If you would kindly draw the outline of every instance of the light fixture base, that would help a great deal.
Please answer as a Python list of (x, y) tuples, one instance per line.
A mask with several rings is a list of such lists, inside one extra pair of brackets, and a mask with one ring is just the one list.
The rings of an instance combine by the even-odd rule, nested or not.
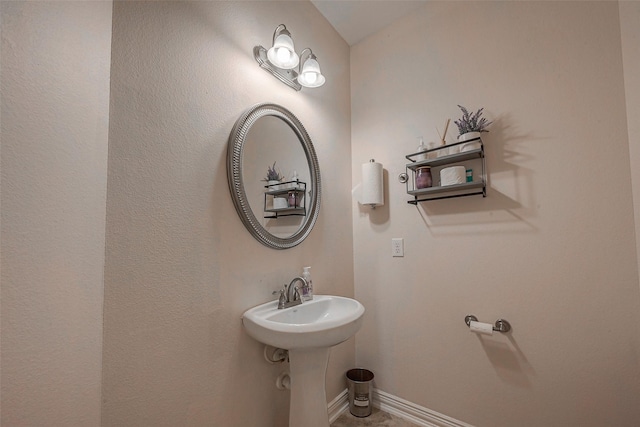
[(296, 81), (297, 73), (295, 70), (288, 70), (279, 68), (273, 65), (268, 61), (267, 54), (267, 50), (262, 46), (255, 46), (253, 50), (254, 54), (254, 57), (260, 66), (286, 85), (297, 91), (301, 90), (302, 86)]

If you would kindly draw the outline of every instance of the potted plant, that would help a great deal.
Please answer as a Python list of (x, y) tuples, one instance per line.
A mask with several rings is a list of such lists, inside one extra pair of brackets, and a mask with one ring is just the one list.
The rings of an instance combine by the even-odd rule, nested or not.
[(276, 161), (272, 166), (268, 166), (266, 177), (261, 180), (268, 182), (267, 183), (270, 190), (275, 190), (279, 189), (279, 183), (282, 181), (283, 177), (276, 169)]
[(466, 144), (463, 144), (460, 151), (467, 151), (480, 148), (480, 143), (479, 139), (482, 132), (488, 132), (487, 127), (492, 123), (482, 116), (483, 112), (483, 108), (481, 108), (475, 112), (469, 112), (465, 107), (458, 105), (463, 114), (459, 120), (455, 120), (454, 122), (458, 128), (459, 133), (458, 142), (474, 140)]

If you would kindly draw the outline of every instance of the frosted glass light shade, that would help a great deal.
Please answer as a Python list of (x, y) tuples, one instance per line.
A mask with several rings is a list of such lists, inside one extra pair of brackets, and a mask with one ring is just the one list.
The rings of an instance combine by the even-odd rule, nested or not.
[(276, 37), (272, 47), (268, 50), (267, 55), (269, 62), (278, 67), (284, 69), (294, 69), (299, 63), (299, 58), (295, 51), (293, 40), (289, 35), (283, 32)]
[(325, 77), (321, 73), (319, 64), (315, 58), (311, 57), (304, 62), (302, 68), (301, 72), (297, 79), (300, 84), (305, 87), (318, 87), (322, 86), (325, 82)]

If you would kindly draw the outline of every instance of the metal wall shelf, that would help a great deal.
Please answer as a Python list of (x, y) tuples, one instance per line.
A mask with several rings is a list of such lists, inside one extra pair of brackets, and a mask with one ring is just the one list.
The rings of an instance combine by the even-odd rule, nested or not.
[[(264, 216), (265, 219), (276, 219), (280, 217), (293, 216), (306, 216), (306, 183), (301, 181), (289, 181), (265, 186), (266, 190), (264, 193), (264, 212), (273, 214)], [(285, 196), (286, 199), (290, 193), (295, 193), (297, 202), (295, 206), (289, 206), (280, 208), (268, 207), (268, 200), (271, 200), (271, 207), (274, 204), (273, 199), (279, 196)]]
[[(405, 157), (413, 162), (406, 166), (413, 171), (419, 167), (428, 166), (434, 167), (462, 162), (466, 160), (481, 158), (484, 156), (483, 149), (480, 148), (460, 153), (451, 154), (435, 158), (418, 161), (412, 160), (412, 156), (416, 156), (424, 153), (417, 153), (405, 156)], [(449, 147), (454, 145), (448, 145), (444, 147)]]
[[(420, 202), (477, 195), (486, 196), (486, 172), (484, 148), (481, 138), (442, 146), (422, 152), (410, 154), (405, 157), (412, 163), (406, 164), (407, 184), (407, 193), (414, 198), (407, 203), (415, 205)], [(479, 177), (474, 177), (474, 181), (445, 186), (436, 185), (420, 189), (415, 188), (416, 169), (423, 167), (432, 167), (432, 178), (435, 185), (438, 180), (440, 169), (445, 166), (458, 165), (465, 162), (479, 164), (481, 169)], [(452, 154), (442, 155), (443, 151), (453, 147), (460, 146), (471, 142), (480, 142), (480, 148)], [(418, 155), (431, 154), (439, 157), (417, 160)]]
[(288, 208), (270, 208), (265, 210), (265, 212), (275, 213), (275, 216), (265, 216), (265, 218), (276, 218), (282, 216), (305, 216), (305, 211), (304, 207), (300, 207), (294, 208), (286, 207)]

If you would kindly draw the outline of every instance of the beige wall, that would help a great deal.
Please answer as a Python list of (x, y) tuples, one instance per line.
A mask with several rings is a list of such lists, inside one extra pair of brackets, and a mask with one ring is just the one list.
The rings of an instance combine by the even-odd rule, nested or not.
[(2, 281), (1, 426), (97, 426), (100, 422), (100, 392), (102, 349), (102, 317), (110, 58), (112, 6), (110, 1), (73, 3), (59, 2), (1, 2), (2, 20), (2, 124), (2, 170), (1, 193), (2, 215)]
[[(246, 2), (116, 2), (114, 7), (105, 290), (103, 412), (103, 426), (286, 426), (289, 393), (276, 390), (275, 379), (284, 367), (267, 365), (262, 356), (263, 346), (242, 332), (240, 316), (249, 307), (273, 299), (271, 292), (300, 273), (304, 265), (311, 265), (317, 294), (353, 295), (353, 266), (350, 207), (350, 163), (349, 47), (310, 3)], [(278, 102), (298, 116), (313, 139), (322, 169), (323, 198), (320, 216), (308, 239), (293, 250), (279, 251), (264, 247), (250, 236), (236, 214), (228, 191), (226, 172), (226, 143), (234, 123), (242, 111), (258, 102)], [(253, 45), (270, 43), (275, 26), (285, 22), (295, 38), (297, 51), (311, 45), (322, 65), (328, 82), (320, 89), (295, 92), (258, 67), (252, 55)], [(332, 350), (327, 383), (328, 401), (345, 388), (343, 374), (355, 361), (353, 339)], [(257, 166), (265, 170), (271, 159)]]
[(632, 184), (633, 182), (633, 194), (636, 230), (636, 252), (639, 257), (638, 265), (640, 269), (640, 169), (636, 166), (640, 164), (640, 120), (637, 119), (640, 115), (640, 53), (638, 49), (640, 42), (640, 2), (634, 1), (620, 1), (619, 9), (623, 59), (628, 131)]
[[(476, 426), (506, 427), (518, 425), (635, 426), (640, 418), (639, 318), (640, 306), (625, 103), (619, 10), (616, 2), (430, 2), (420, 10), (351, 48), (352, 166), (354, 187), (359, 183), (359, 165), (372, 157), (384, 164), (389, 176), (387, 205), (370, 213), (353, 204), (356, 297), (369, 309), (364, 328), (356, 337), (357, 363), (375, 370), (377, 388)], [(447, 117), (458, 118), (457, 103), (475, 109), (483, 106), (494, 123), (485, 138), (489, 176), (488, 198), (475, 197), (422, 203), (417, 208), (407, 204), (408, 196), (395, 177), (404, 170), (405, 154), (415, 151), (417, 135), (435, 141)], [(492, 322), (501, 317), (511, 321), (513, 334), (478, 338), (462, 323), (466, 314), (476, 314), (481, 321)], [(405, 237), (405, 258), (390, 257), (391, 237)], [(638, 45), (625, 38), (625, 52), (636, 56), (626, 69), (636, 69)], [(623, 18), (627, 31), (637, 23), (637, 11), (634, 18)], [(622, 5), (621, 14), (627, 9), (638, 11), (636, 6)]]

